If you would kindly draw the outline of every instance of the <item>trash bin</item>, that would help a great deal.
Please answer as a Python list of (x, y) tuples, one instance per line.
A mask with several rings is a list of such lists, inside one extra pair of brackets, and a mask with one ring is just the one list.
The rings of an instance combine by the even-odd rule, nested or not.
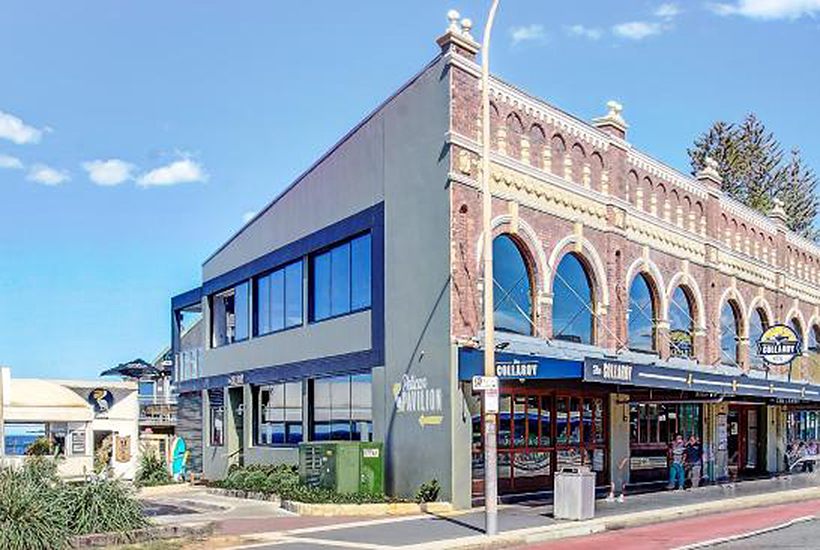
[(595, 496), (595, 473), (590, 471), (588, 467), (574, 467), (563, 469), (555, 474), (553, 511), (555, 519), (582, 520), (594, 518)]

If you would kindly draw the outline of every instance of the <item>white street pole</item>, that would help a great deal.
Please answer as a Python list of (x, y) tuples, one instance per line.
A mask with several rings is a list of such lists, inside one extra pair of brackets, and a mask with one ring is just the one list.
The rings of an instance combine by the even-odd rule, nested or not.
[[(481, 179), (483, 198), (483, 235), (484, 281), (483, 285), (484, 301), (484, 375), (491, 377), (495, 377), (494, 311), (493, 296), (494, 285), (493, 272), (491, 213), (492, 203), (490, 188), (490, 111), (489, 88), (489, 47), (491, 30), (499, 0), (493, 0), (483, 33), (481, 86), (482, 90), (482, 159)], [(485, 477), (484, 483), (485, 495), (485, 531), (487, 536), (492, 536), (498, 533), (497, 504), (497, 444), (496, 413), (487, 413), (486, 398), (487, 392), (485, 391), (484, 423), (485, 429), (484, 449)]]
[(5, 457), (5, 437), (4, 408), (4, 375), (5, 369), (0, 366), (0, 457)]

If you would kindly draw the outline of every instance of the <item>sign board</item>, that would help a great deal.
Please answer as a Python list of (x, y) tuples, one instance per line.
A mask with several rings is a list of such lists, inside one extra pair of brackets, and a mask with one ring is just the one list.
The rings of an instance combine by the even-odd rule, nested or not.
[(585, 379), (614, 383), (632, 383), (635, 367), (633, 364), (619, 361), (595, 358), (587, 358), (585, 361)]
[(115, 441), (115, 458), (117, 462), (126, 463), (131, 460), (131, 436), (116, 436)]
[(75, 431), (71, 433), (71, 454), (74, 456), (80, 456), (86, 454), (86, 435), (85, 431)]
[(492, 414), (497, 414), (499, 411), (499, 392), (498, 388), (491, 389), (487, 389), (484, 393), (484, 398), (485, 413)]
[(687, 358), (691, 357), (693, 348), (692, 343), (692, 334), (687, 330), (676, 329), (669, 332), (670, 346), (670, 352), (672, 356), (677, 357)]
[(87, 400), (93, 407), (95, 414), (107, 414), (113, 405), (114, 401), (113, 394), (107, 389), (103, 388), (97, 388), (89, 392)]
[(767, 364), (780, 366), (789, 364), (798, 356), (802, 355), (802, 343), (800, 338), (792, 328), (786, 325), (779, 324), (770, 327), (763, 333), (757, 345), (757, 349), (758, 353)]
[(496, 362), (495, 368), (497, 377), (506, 378), (517, 378), (521, 379), (534, 378), (538, 378), (539, 370), (539, 363), (536, 361), (524, 361), (514, 360), (510, 361)]
[(478, 376), (473, 376), (472, 381), (472, 386), (473, 390), (478, 391), (483, 391), (491, 389), (499, 389), (499, 381), (498, 377)]
[(228, 376), (228, 385), (234, 387), (240, 386), (244, 385), (244, 373), (235, 373)]

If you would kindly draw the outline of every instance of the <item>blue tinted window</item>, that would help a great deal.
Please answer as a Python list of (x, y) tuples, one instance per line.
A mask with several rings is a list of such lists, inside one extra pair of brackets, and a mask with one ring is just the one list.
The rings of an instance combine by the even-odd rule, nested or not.
[(630, 291), (628, 318), (628, 344), (630, 349), (637, 351), (655, 352), (654, 323), (656, 316), (654, 309), (654, 303), (651, 289), (647, 280), (642, 273), (634, 278)]
[(235, 287), (235, 341), (243, 340), (249, 338), (249, 312), (249, 284), (246, 282)]
[(295, 444), (302, 442), (302, 382), (288, 382), (258, 387), (257, 398), (257, 444), (262, 445)]
[(283, 270), (274, 271), (270, 276), (270, 292), (271, 330), (276, 331), (284, 328), (285, 302), (285, 279)]
[(372, 441), (372, 375), (343, 376), (313, 380), (312, 403), (313, 419), (311, 430), (313, 440), (353, 440)]
[(673, 356), (680, 357), (691, 357), (693, 353), (694, 324), (691, 301), (686, 291), (681, 287), (677, 287), (673, 293), (669, 308), (670, 332), (670, 352)]
[(350, 311), (350, 246), (348, 242), (331, 250), (331, 315), (339, 315)]
[(585, 268), (579, 259), (575, 254), (566, 254), (558, 266), (553, 284), (553, 338), (588, 344), (592, 344), (592, 329), (593, 325), (592, 308), (593, 310), (591, 284)]
[(257, 312), (256, 318), (257, 320), (256, 334), (265, 334), (270, 332), (270, 279), (267, 277), (261, 277), (257, 283), (257, 291), (255, 304)]
[(494, 323), (496, 330), (511, 332), (528, 335), (532, 334), (532, 291), (529, 270), (517, 246), (509, 236), (501, 235), (493, 240)]
[(357, 238), (351, 241), (351, 308), (354, 310), (362, 309), (371, 306), (371, 240), (370, 233)]
[(285, 268), (285, 327), (291, 327), (301, 325), (303, 317), (303, 289), (302, 285), (303, 279), (302, 266), (302, 262), (300, 261), (290, 265)]
[(314, 256), (312, 262), (312, 320), (316, 321), (352, 312), (370, 307), (372, 287), (371, 280), (371, 236), (367, 234), (338, 245), (327, 251)]
[(331, 313), (331, 254), (328, 252), (315, 256), (313, 263), (313, 310), (315, 319), (323, 319), (329, 317)]

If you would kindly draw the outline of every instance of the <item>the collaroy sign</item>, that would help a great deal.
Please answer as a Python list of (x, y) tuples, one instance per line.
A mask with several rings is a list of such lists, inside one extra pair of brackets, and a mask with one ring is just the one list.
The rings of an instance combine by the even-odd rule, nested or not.
[(763, 358), (767, 364), (780, 366), (790, 364), (794, 359), (802, 354), (802, 343), (800, 338), (792, 328), (786, 325), (779, 324), (771, 327), (766, 330), (761, 337), (757, 345), (758, 354)]
[(633, 379), (635, 367), (633, 364), (619, 361), (595, 358), (585, 358), (585, 380), (594, 381), (600, 381), (610, 383), (632, 383)]
[(534, 378), (538, 378), (539, 370), (539, 365), (537, 361), (525, 361), (514, 360), (510, 361), (504, 361), (496, 362), (495, 370), (498, 377), (503, 378), (517, 378), (521, 379)]

